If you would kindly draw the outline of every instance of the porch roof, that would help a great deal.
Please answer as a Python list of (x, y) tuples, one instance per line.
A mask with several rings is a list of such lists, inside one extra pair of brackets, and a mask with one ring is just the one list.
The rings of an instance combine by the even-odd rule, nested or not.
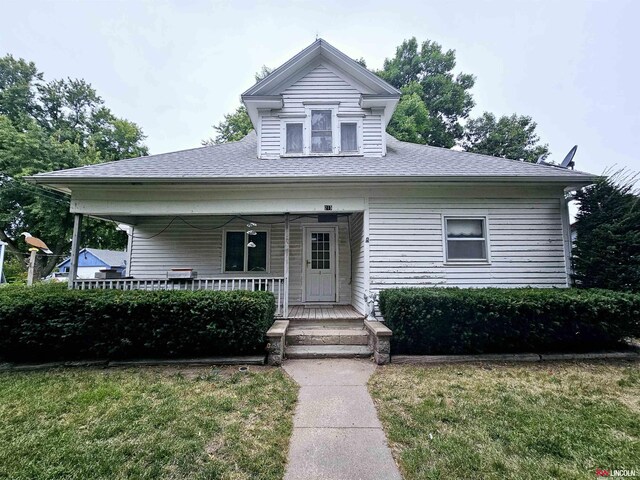
[(39, 174), (27, 178), (34, 183), (55, 185), (97, 183), (266, 183), (302, 181), (314, 182), (395, 181), (475, 181), (479, 180), (560, 182), (569, 185), (590, 183), (598, 177), (588, 173), (551, 166), (403, 142), (387, 134), (387, 155), (383, 157), (341, 156), (305, 157), (287, 157), (272, 159), (256, 159), (257, 141), (256, 134), (252, 132), (237, 142), (191, 149)]

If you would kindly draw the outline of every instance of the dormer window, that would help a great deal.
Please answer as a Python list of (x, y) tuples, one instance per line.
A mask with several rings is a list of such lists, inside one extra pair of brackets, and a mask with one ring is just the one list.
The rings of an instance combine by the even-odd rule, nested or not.
[(303, 154), (303, 123), (297, 123), (291, 122), (285, 124), (286, 132), (286, 144), (285, 153), (290, 154)]
[(362, 115), (338, 114), (337, 106), (331, 104), (307, 106), (304, 112), (287, 114), (281, 118), (281, 156), (312, 156), (335, 155), (362, 155)]
[(333, 142), (332, 119), (332, 110), (311, 110), (311, 153), (329, 153), (333, 152), (334, 145)]
[(341, 153), (358, 153), (359, 149), (358, 142), (358, 124), (354, 122), (344, 122), (340, 124), (341, 148)]

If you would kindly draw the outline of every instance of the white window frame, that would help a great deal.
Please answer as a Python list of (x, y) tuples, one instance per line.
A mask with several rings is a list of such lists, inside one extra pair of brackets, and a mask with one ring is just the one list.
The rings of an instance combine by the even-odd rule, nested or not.
[[(340, 117), (339, 121), (338, 130), (338, 148), (341, 154), (348, 156), (351, 155), (361, 155), (363, 151), (363, 134), (362, 119), (358, 118)], [(342, 124), (356, 124), (356, 132), (357, 150), (353, 151), (347, 151), (343, 152), (341, 149), (342, 144), (341, 139), (341, 128)]]
[[(280, 142), (281, 148), (281, 156), (298, 157), (306, 155), (305, 153), (308, 149), (307, 140), (306, 119), (304, 116), (300, 116), (300, 117), (281, 119), (281, 138)], [(287, 145), (286, 146), (287, 141), (286, 130), (288, 124), (302, 124), (302, 132), (303, 148), (302, 152), (298, 153), (288, 153), (286, 149)]]
[[(338, 106), (335, 104), (314, 104), (305, 106), (305, 115), (299, 114), (279, 118), (281, 122), (280, 143), (280, 155), (283, 157), (298, 157), (303, 156), (307, 157), (338, 156), (359, 156), (363, 155), (364, 147), (363, 122), (362, 116), (351, 116), (342, 114), (338, 114)], [(332, 113), (332, 152), (311, 152), (311, 112), (314, 110), (330, 110)], [(303, 124), (303, 153), (287, 153), (286, 148), (286, 131), (288, 123)], [(355, 123), (357, 127), (357, 133), (358, 151), (341, 152), (341, 123)]]
[[(305, 106), (306, 119), (305, 117), (305, 126), (303, 129), (305, 135), (304, 140), (305, 146), (304, 150), (306, 156), (334, 156), (339, 154), (339, 148), (340, 144), (338, 143), (339, 137), (339, 122), (337, 114), (337, 105), (326, 105), (318, 104), (318, 105)], [(311, 137), (312, 133), (311, 126), (311, 118), (313, 110), (331, 110), (332, 134), (332, 152), (311, 152)]]
[[(450, 265), (486, 265), (491, 263), (491, 251), (489, 237), (489, 222), (488, 215), (457, 215), (446, 214), (442, 216), (442, 227), (444, 263)], [(484, 240), (485, 244), (485, 259), (449, 259), (448, 246), (447, 221), (448, 219), (459, 220), (483, 220), (483, 238), (479, 238), (467, 239), (477, 241)], [(465, 239), (453, 239), (453, 241), (468, 241)]]
[[(251, 236), (247, 234), (247, 229), (237, 228), (230, 227), (223, 229), (223, 234), (222, 245), (223, 243), (221, 265), (222, 266), (221, 273), (231, 275), (238, 275), (242, 274), (246, 275), (255, 276), (265, 275), (270, 273), (271, 241), (271, 233), (270, 229), (261, 228), (259, 229), (253, 229), (258, 233), (266, 233), (267, 238), (266, 253), (266, 271), (248, 271), (248, 253), (249, 247), (246, 246), (249, 243)], [(244, 263), (242, 271), (226, 271), (226, 264), (227, 237), (227, 232), (244, 232), (245, 236), (244, 251)]]

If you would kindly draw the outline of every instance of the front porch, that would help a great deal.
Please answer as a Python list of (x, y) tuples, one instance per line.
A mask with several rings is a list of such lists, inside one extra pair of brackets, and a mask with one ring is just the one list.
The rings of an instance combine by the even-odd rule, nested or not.
[[(115, 220), (129, 225), (129, 255), (125, 278), (78, 279), (75, 274), (81, 216), (76, 214), (69, 285), (74, 289), (167, 290), (268, 291), (273, 293), (276, 300), (276, 317), (312, 320), (347, 318), (363, 320), (365, 311), (364, 294), (364, 232), (362, 211), (336, 214), (311, 213), (301, 214), (223, 216), (153, 216), (119, 217)], [(189, 273), (188, 278), (170, 278), (175, 270)]]

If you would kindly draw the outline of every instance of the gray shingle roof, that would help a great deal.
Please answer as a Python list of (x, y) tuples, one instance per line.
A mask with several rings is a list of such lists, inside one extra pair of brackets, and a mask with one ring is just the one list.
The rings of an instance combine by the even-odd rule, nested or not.
[(126, 261), (128, 257), (128, 253), (123, 251), (116, 251), (112, 250), (98, 249), (87, 247), (85, 250), (92, 254), (101, 260), (108, 265), (112, 267), (117, 267), (125, 265)]
[[(90, 253), (96, 257), (103, 262), (111, 267), (120, 267), (125, 265), (128, 257), (128, 253), (124, 251), (119, 251), (100, 249), (88, 247), (80, 249), (79, 255), (86, 251)], [(57, 267), (69, 261), (71, 257), (66, 257)]]
[(494, 178), (501, 179), (542, 179), (585, 183), (596, 177), (591, 174), (554, 167), (483, 155), (403, 142), (387, 135), (387, 156), (380, 158), (355, 156), (307, 157), (291, 157), (271, 159), (256, 159), (257, 144), (256, 133), (252, 132), (241, 141), (82, 167), (35, 175), (31, 179), (37, 183), (48, 184), (119, 181), (192, 181), (196, 182), (253, 181), (272, 182), (277, 179), (285, 181), (304, 180), (346, 180), (365, 179), (375, 180), (448, 179), (466, 180)]

